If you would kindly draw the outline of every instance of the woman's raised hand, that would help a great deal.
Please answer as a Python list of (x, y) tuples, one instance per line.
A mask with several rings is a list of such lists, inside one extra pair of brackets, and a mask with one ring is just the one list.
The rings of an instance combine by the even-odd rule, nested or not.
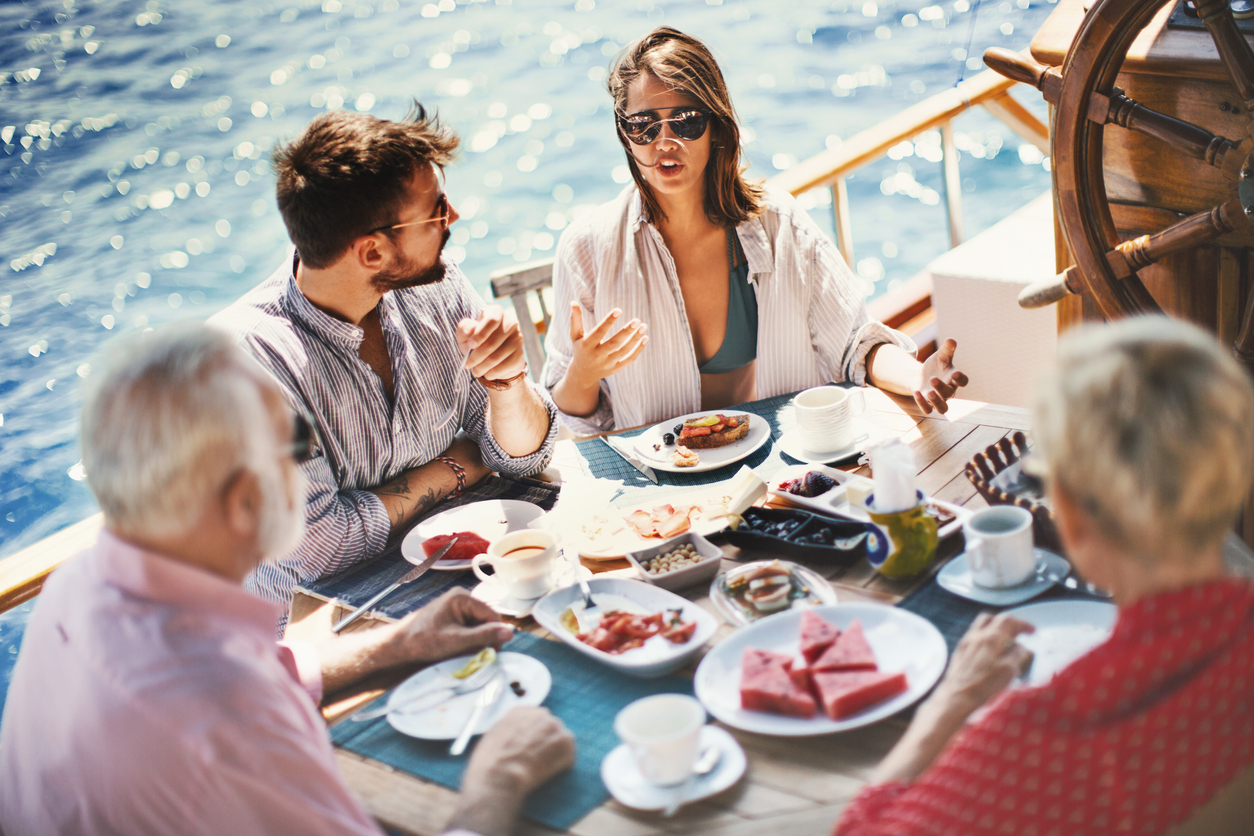
[(647, 343), (646, 325), (637, 319), (632, 320), (611, 335), (607, 336), (622, 315), (621, 309), (614, 309), (608, 314), (590, 331), (585, 334), (581, 308), (577, 302), (572, 302), (570, 330), (573, 350), (572, 359), (568, 373), (589, 384), (595, 383), (619, 371), (637, 358)]

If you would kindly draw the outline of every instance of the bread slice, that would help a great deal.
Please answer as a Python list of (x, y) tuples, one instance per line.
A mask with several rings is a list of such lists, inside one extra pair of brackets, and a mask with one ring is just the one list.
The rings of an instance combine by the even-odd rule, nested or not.
[(677, 443), (682, 444), (691, 449), (710, 449), (725, 446), (739, 440), (747, 435), (749, 430), (749, 416), (744, 414), (725, 417), (736, 419), (737, 423), (736, 427), (726, 427), (718, 432), (707, 435), (691, 436), (685, 436), (677, 439)]

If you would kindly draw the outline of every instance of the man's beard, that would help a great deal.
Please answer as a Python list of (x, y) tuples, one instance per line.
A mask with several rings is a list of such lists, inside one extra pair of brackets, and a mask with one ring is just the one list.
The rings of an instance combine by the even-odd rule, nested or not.
[(370, 282), (373, 289), (381, 294), (391, 291), (437, 283), (443, 280), (446, 272), (445, 265), (440, 256), (450, 236), (450, 230), (445, 229), (444, 233), (433, 264), (425, 269), (418, 269), (411, 261), (406, 261), (394, 267), (382, 269), (370, 278)]

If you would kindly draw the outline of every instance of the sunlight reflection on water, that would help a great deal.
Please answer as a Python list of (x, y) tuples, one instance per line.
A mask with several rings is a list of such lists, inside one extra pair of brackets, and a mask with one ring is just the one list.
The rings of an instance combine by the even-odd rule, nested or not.
[[(8, 554), (94, 511), (77, 454), (78, 381), (90, 374), (90, 358), (111, 336), (186, 317), (206, 317), (270, 273), (287, 243), (273, 200), (268, 151), (320, 111), (342, 107), (397, 118), (414, 97), (433, 107), (464, 139), (462, 160), (449, 171), (448, 190), (462, 217), (447, 248), (484, 292), (492, 269), (551, 256), (562, 229), (584, 208), (610, 199), (627, 179), (604, 88), (605, 67), (623, 44), (663, 22), (705, 38), (720, 59), (742, 120), (752, 174), (766, 177), (855, 133), (978, 70), (978, 55), (989, 45), (1024, 46), (1053, 6), (1030, 0), (986, 4), (967, 56), (969, 1), (782, 4), (768, 0), (513, 1), (290, 0), (272, 3), (28, 1), (0, 4), (0, 267), (8, 276), (0, 290), (0, 555)], [(947, 246), (935, 136), (904, 145), (851, 180), (858, 270), (882, 291), (913, 274)], [(968, 233), (977, 232), (1049, 187), (1047, 161), (982, 112), (958, 123)], [(830, 231), (830, 196), (821, 190), (806, 198), (818, 222)], [(1043, 114), (1038, 96), (1024, 96), (1024, 104)]]

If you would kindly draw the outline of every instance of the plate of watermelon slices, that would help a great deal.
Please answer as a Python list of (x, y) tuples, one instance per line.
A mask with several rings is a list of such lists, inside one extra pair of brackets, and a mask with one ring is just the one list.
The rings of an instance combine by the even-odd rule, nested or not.
[(420, 522), (406, 534), (401, 547), (402, 554), (409, 562), (417, 564), (456, 537), (458, 541), (445, 557), (431, 566), (434, 571), (455, 571), (470, 570), (473, 557), (487, 551), (490, 544), (507, 533), (532, 527), (545, 512), (539, 506), (520, 500), (499, 499), (479, 501), (452, 508)]
[(907, 708), (927, 694), (945, 670), (949, 651), (938, 629), (918, 615), (891, 606), (867, 603), (854, 603), (785, 611), (741, 628), (711, 649), (699, 666), (694, 680), (696, 696), (713, 716), (735, 729), (775, 736), (809, 736), (844, 731), (869, 725)]

